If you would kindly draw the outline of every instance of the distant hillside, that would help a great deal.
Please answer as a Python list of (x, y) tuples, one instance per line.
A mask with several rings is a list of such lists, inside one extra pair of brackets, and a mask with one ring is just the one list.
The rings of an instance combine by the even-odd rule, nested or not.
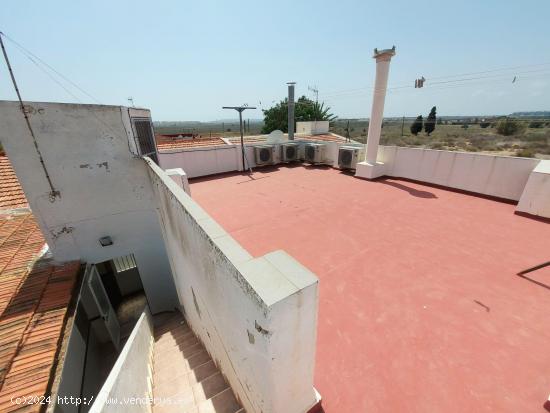
[(534, 111), (530, 112), (515, 112), (510, 115), (510, 116), (514, 117), (535, 118), (550, 118), (550, 111)]

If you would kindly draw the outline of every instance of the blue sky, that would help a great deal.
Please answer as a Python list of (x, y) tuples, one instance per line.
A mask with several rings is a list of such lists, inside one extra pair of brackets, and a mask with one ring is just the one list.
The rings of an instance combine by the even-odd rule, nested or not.
[[(389, 87), (414, 85), (414, 79), (423, 75), (427, 80), (425, 89), (406, 88), (393, 90), (387, 94), (385, 116), (395, 116), (425, 114), (435, 104), (440, 115), (499, 114), (528, 110), (550, 110), (550, 3), (546, 0), (420, 1), (245, 1), (235, 2), (193, 1), (49, 1), (3, 0), (0, 29), (105, 104), (127, 104), (127, 96), (133, 96), (136, 105), (151, 108), (155, 120), (211, 120), (233, 117), (220, 106), (246, 104), (266, 107), (286, 96), (286, 81), (297, 81), (297, 94), (308, 94), (307, 85), (317, 85), (320, 95), (339, 117), (369, 117), (375, 66), (372, 56), (372, 48), (398, 47), (391, 65)], [(74, 98), (56, 84), (10, 43), (6, 43), (24, 100), (76, 102)], [(4, 62), (0, 62), (0, 99), (15, 99)], [(509, 67), (519, 68), (475, 75), (452, 76)], [(77, 90), (72, 90), (82, 102), (95, 103)], [(251, 118), (261, 118), (261, 110), (248, 112)], [(435, 85), (434, 77), (453, 82)], [(482, 77), (483, 79), (455, 82), (459, 79)]]

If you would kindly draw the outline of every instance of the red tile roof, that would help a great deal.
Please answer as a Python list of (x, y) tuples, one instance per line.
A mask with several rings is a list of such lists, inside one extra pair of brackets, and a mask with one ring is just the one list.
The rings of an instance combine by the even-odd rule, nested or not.
[[(258, 136), (244, 136), (244, 140), (245, 144), (256, 143), (265, 143), (267, 140), (267, 136), (269, 135), (260, 135)], [(228, 138), (231, 143), (234, 144), (240, 144), (242, 138), (238, 137), (230, 137), (232, 138)]]
[(23, 208), (28, 207), (28, 203), (10, 162), (6, 155), (0, 155), (0, 210), (6, 209)]
[(0, 214), (0, 408), (0, 412), (25, 411), (39, 411), (41, 406), (37, 404), (23, 407), (13, 404), (10, 398), (22, 396), (42, 396), (46, 395), (58, 349), (63, 335), (68, 308), (79, 269), (79, 263), (54, 264), (50, 259), (38, 256), (45, 245), (45, 241), (32, 214), (28, 212), (19, 214)]
[(175, 136), (161, 135), (156, 135), (157, 148), (160, 152), (168, 150), (179, 149), (185, 149), (206, 147), (217, 146), (221, 146), (226, 145), (225, 141), (218, 137), (206, 137), (188, 138)]
[(345, 142), (346, 140), (345, 138), (337, 135), (329, 134), (321, 134), (319, 135), (306, 135), (304, 136), (296, 135), (296, 138), (306, 140), (315, 141), (336, 142)]

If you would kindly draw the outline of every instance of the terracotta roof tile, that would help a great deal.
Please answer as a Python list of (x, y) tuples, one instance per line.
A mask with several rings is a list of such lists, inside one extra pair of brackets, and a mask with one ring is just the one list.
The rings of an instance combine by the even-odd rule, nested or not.
[(23, 208), (28, 207), (28, 203), (11, 164), (6, 155), (0, 155), (0, 210), (5, 209)]
[(206, 147), (215, 146), (221, 146), (226, 145), (225, 141), (218, 137), (193, 137), (193, 138), (173, 136), (161, 135), (156, 135), (157, 149), (162, 152), (163, 151), (175, 149), (185, 149)]
[[(265, 143), (267, 140), (267, 135), (261, 135), (257, 136), (244, 136), (244, 140), (245, 144), (258, 143)], [(238, 137), (230, 137), (232, 138), (228, 138), (231, 143), (234, 144), (240, 144), (242, 138)]]
[(296, 135), (296, 138), (313, 141), (337, 142), (344, 142), (347, 140), (346, 139), (340, 136), (331, 134), (322, 134), (318, 135), (308, 135), (302, 136)]
[(32, 214), (28, 212), (19, 214), (0, 214), (0, 408), (0, 412), (26, 411), (40, 411), (40, 405), (20, 406), (11, 403), (11, 398), (21, 396), (42, 396), (46, 395), (55, 359), (64, 330), (67, 310), (80, 266), (78, 262), (55, 264), (50, 259), (39, 256), (45, 241)]

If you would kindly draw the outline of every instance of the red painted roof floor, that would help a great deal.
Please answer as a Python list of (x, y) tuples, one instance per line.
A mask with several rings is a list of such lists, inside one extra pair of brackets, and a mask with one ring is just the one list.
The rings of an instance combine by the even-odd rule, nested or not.
[(325, 412), (480, 412), (540, 412), (550, 392), (550, 268), (528, 274), (537, 284), (516, 276), (517, 272), (550, 259), (550, 225), (514, 214), (514, 205), (394, 179), (372, 182), (351, 177), (333, 169), (299, 167), (258, 170), (251, 177), (238, 174), (194, 180), (191, 186), (192, 196), (255, 257), (277, 249), (284, 249), (317, 274), (320, 280), (320, 298), (315, 383), (323, 398)]

